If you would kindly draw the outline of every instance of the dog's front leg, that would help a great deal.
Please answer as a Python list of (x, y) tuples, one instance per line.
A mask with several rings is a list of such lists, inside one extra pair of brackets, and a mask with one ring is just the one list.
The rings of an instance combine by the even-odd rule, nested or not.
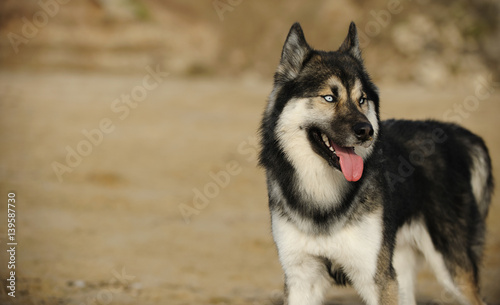
[(282, 264), (285, 271), (285, 305), (321, 305), (323, 301), (325, 292), (332, 284), (331, 280), (326, 267), (324, 261), (319, 258), (305, 254), (296, 254), (282, 261)]
[(350, 277), (354, 287), (367, 305), (398, 305), (398, 284), (396, 278), (393, 276), (388, 276), (384, 274), (377, 274), (374, 278), (358, 277), (354, 276)]
[(363, 252), (364, 259), (350, 260), (344, 261), (343, 267), (354, 287), (367, 305), (398, 305), (398, 285), (396, 273), (392, 266), (391, 257), (392, 257), (390, 247), (388, 243), (384, 243), (378, 253), (367, 249)]
[(398, 298), (399, 300), (398, 293), (398, 283), (395, 277), (394, 276), (391, 276), (382, 281), (382, 283), (378, 283), (380, 299), (379, 303), (382, 305), (398, 305), (399, 303)]
[(393, 249), (387, 239), (382, 245), (378, 258), (377, 263), (377, 271), (375, 276), (374, 281), (378, 289), (379, 300), (378, 304), (385, 305), (398, 305), (400, 301), (404, 302), (400, 304), (405, 304), (405, 299), (399, 301), (399, 286), (396, 273), (392, 263), (393, 254)]

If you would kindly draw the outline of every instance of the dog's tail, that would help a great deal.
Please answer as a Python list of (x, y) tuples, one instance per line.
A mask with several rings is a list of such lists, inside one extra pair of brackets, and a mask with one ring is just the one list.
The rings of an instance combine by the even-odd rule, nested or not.
[(492, 173), (492, 165), (490, 156), (487, 148), (484, 142), (481, 138), (477, 137), (476, 141), (470, 146), (471, 150), (470, 151), (472, 160), (471, 173), (471, 184), (473, 193), (481, 215), (484, 220), (487, 217), (494, 187), (494, 179)]

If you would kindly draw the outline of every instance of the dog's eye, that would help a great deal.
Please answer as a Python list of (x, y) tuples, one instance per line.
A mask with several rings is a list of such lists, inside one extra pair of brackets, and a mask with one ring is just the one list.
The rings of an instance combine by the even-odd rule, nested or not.
[(361, 105), (365, 104), (366, 100), (367, 100), (366, 97), (361, 97), (359, 100), (359, 104)]
[(334, 98), (332, 95), (325, 95), (323, 96), (322, 96), (325, 101), (330, 102), (328, 103), (334, 102), (335, 99)]

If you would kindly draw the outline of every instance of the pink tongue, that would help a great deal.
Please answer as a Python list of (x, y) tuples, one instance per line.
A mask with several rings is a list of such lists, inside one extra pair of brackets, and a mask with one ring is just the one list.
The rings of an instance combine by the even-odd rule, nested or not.
[(351, 182), (357, 181), (361, 178), (363, 171), (363, 159), (354, 152), (354, 148), (350, 147), (342, 147), (338, 146), (331, 142), (330, 144), (334, 147), (336, 154), (340, 160), (340, 165), (342, 172), (347, 180)]

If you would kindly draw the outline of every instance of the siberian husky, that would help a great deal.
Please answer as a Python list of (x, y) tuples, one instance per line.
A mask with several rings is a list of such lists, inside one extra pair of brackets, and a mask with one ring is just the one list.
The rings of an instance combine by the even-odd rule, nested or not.
[(273, 235), (285, 276), (285, 304), (292, 305), (322, 304), (325, 292), (333, 283), (352, 285), (367, 305), (416, 304), (414, 289), (416, 268), (421, 257), (425, 259), (448, 294), (452, 294), (461, 305), (482, 305), (479, 286), (479, 270), (484, 244), (485, 222), (493, 190), (491, 162), (487, 148), (480, 137), (457, 125), (435, 121), (379, 120), (379, 102), (378, 89), (372, 82), (363, 64), (355, 24), (351, 23), (347, 37), (337, 51), (327, 52), (313, 49), (307, 43), (300, 25), (296, 23), (291, 28), (281, 53), (281, 59), (274, 77), (274, 86), (262, 119), (260, 164), (266, 171)]

